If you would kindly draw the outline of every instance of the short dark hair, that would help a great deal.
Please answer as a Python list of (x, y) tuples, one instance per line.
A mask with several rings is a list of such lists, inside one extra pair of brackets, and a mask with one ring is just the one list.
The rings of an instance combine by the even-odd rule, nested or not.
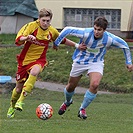
[(104, 29), (105, 30), (106, 30), (108, 23), (107, 19), (103, 16), (100, 16), (95, 19), (94, 24), (95, 25)]

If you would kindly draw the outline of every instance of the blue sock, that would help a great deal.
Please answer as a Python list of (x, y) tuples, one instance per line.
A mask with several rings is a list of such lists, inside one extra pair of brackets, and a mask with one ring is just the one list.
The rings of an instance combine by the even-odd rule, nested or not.
[(68, 105), (72, 102), (72, 97), (74, 94), (74, 90), (73, 92), (69, 92), (65, 89), (67, 88), (64, 88), (65, 101), (65, 104)]
[(93, 93), (88, 90), (87, 90), (84, 96), (84, 99), (81, 105), (80, 110), (83, 108), (84, 109), (88, 106), (89, 106), (90, 103), (95, 99), (96, 95), (96, 94)]

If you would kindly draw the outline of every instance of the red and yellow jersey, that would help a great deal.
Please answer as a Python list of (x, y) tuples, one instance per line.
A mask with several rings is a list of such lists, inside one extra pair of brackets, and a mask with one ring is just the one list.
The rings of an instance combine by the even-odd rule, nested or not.
[[(15, 43), (18, 47), (19, 46), (23, 44), (24, 44), (24, 48), (23, 49), (18, 57), (18, 61), (19, 65), (24, 66), (36, 61), (44, 64), (46, 63), (46, 54), (48, 47), (48, 46), (51, 41), (56, 41), (54, 40), (58, 37), (59, 33), (54, 27), (50, 26), (45, 30), (40, 27), (40, 24), (38, 19), (37, 21), (31, 22), (23, 26), (18, 33), (16, 38)], [(27, 35), (32, 35), (36, 37), (36, 41), (30, 41), (20, 42), (20, 37), (25, 36), (29, 36)]]

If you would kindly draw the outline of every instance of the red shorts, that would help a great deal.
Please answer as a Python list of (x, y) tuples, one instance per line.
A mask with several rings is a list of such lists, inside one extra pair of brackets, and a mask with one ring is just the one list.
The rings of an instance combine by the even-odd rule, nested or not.
[(44, 68), (44, 67), (48, 65), (48, 62), (44, 63), (42, 63), (35, 61), (37, 62), (34, 62), (24, 66), (18, 64), (17, 70), (18, 69), (16, 73), (16, 81), (19, 82), (25, 82), (28, 78), (30, 71), (34, 65), (39, 65), (42, 71)]

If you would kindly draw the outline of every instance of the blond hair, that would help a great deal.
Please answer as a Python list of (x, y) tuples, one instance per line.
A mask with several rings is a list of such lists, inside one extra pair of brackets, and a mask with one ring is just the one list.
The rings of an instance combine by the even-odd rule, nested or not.
[(49, 9), (44, 8), (40, 10), (39, 13), (39, 18), (44, 17), (45, 17), (49, 16), (51, 20), (53, 15), (53, 14), (51, 10)]

